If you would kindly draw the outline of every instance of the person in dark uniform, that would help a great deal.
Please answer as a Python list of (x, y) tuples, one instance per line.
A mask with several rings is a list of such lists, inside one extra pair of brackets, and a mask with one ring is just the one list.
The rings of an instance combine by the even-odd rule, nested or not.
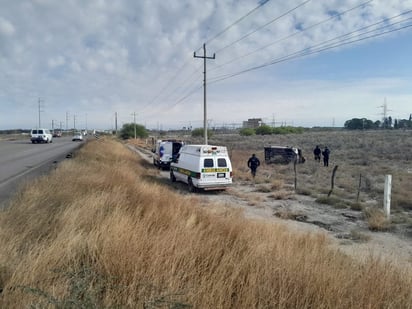
[(314, 157), (315, 161), (321, 162), (320, 161), (321, 157), (321, 150), (318, 145), (317, 145), (313, 151), (314, 155)]
[(326, 145), (322, 153), (323, 156), (324, 166), (328, 166), (329, 161), (330, 151)]
[(256, 154), (252, 154), (252, 157), (250, 157), (247, 163), (248, 167), (252, 170), (251, 171), (253, 178), (255, 177), (257, 168), (260, 166), (260, 162), (258, 158), (254, 155)]

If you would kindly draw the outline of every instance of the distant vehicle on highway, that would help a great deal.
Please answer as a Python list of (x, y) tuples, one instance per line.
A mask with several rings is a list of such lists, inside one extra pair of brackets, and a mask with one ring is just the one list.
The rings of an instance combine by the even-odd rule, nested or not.
[(31, 138), (30, 138), (32, 143), (52, 143), (53, 136), (52, 135), (50, 131), (51, 130), (40, 128), (42, 129), (32, 129), (30, 134)]
[(72, 141), (83, 141), (83, 137), (82, 133), (75, 133), (72, 138)]
[(53, 133), (53, 137), (61, 137), (62, 136), (62, 132), (60, 131), (54, 131)]

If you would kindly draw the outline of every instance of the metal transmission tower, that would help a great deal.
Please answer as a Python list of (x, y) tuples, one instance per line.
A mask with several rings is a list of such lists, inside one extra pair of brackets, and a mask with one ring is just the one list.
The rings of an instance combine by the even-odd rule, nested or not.
[(388, 121), (388, 117), (389, 119), (388, 115), (387, 117), (388, 111), (393, 111), (389, 109), (388, 110), (386, 96), (384, 99), (384, 104), (378, 107), (382, 107), (383, 109), (383, 114), (382, 112), (383, 118), (382, 124), (383, 128), (386, 128), (387, 125), (391, 125)]
[(206, 54), (206, 45), (204, 42), (203, 47), (203, 56), (197, 56), (196, 54), (196, 50), (194, 53), (194, 58), (202, 58), (204, 61), (204, 73), (203, 71), (204, 77), (203, 83), (204, 93), (204, 138), (206, 146), (208, 144), (207, 129), (208, 125), (207, 124), (207, 116), (206, 97), (206, 59), (215, 59), (215, 52), (212, 57), (207, 57)]

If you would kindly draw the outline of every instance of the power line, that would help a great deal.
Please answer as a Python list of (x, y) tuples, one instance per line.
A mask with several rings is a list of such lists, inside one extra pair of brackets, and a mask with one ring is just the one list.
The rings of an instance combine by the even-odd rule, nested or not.
[(188, 63), (188, 59), (176, 72), (170, 79), (167, 83), (165, 83), (163, 87), (161, 89), (147, 104), (142, 107), (141, 111), (142, 111), (151, 105), (155, 100), (159, 98), (162, 94), (172, 83), (172, 81), (174, 81), (178, 75)]
[[(260, 8), (270, 0), (261, 0), (258, 6), (257, 6), (230, 25), (225, 28), (210, 39), (206, 41), (208, 43), (214, 40), (226, 32), (231, 28), (252, 14)], [(273, 19), (269, 22), (255, 30), (242, 37), (236, 41), (227, 46), (220, 49), (219, 52), (226, 48), (240, 41), (256, 32), (277, 20), (289, 14), (295, 10), (312, 0), (307, 0), (277, 17)], [(167, 88), (172, 84), (169, 82), (161, 90), (158, 94), (143, 107), (142, 111), (149, 107), (152, 103), (162, 95), (166, 88)], [(181, 69), (169, 80), (171, 81), (175, 80), (175, 79), (178, 74), (182, 69)], [(175, 89), (167, 96), (169, 96), (175, 92), (180, 88), (175, 86)], [(182, 83), (184, 84), (196, 71), (196, 70)], [(189, 95), (186, 95), (182, 98), (186, 99)], [(186, 61), (182, 68), (186, 65), (188, 61)], [(194, 94), (191, 91), (190, 94)], [(181, 99), (177, 100), (180, 102)], [(372, 1), (374, 0), (369, 0)]]
[[(241, 17), (231, 24), (219, 32), (211, 38), (204, 43), (207, 44), (208, 44), (226, 32), (235, 25), (237, 24), (252, 14), (259, 9), (268, 2), (271, 0), (261, 0), (258, 5), (246, 14)], [(201, 47), (196, 50), (197, 51), (199, 50), (203, 47)]]
[[(163, 95), (166, 97), (169, 97), (173, 95), (180, 89), (185, 87), (186, 83), (197, 73), (201, 67), (202, 66), (198, 66), (179, 84), (174, 87), (170, 92), (165, 93), (165, 92), (173, 82), (177, 80), (178, 73), (179, 73), (183, 70), (180, 70), (172, 77), (152, 100), (145, 105), (144, 106), (140, 111), (141, 113), (145, 110), (150, 106), (158, 99)], [(187, 87), (190, 87), (194, 82), (192, 79), (192, 83)], [(186, 66), (188, 62), (188, 61), (183, 65)]]
[[(330, 40), (321, 43), (308, 48), (306, 48), (288, 55), (272, 60), (269, 62), (233, 73), (215, 77), (210, 83), (214, 83), (233, 77), (255, 70), (276, 64), (294, 59), (301, 57), (306, 56), (335, 48), (346, 45), (354, 43), (368, 39), (378, 37), (390, 33), (412, 27), (412, 24), (410, 24), (405, 26), (374, 34), (364, 37), (352, 40), (346, 39), (346, 41), (340, 42), (330, 45), (325, 46), (325, 42), (332, 41)], [(399, 22), (382, 27), (377, 30), (387, 28), (396, 24), (410, 20), (412, 18), (408, 18)], [(331, 40), (335, 40), (340, 37), (348, 35), (346, 34), (333, 39)], [(311, 50), (311, 48), (318, 46), (318, 49)], [(373, 31), (369, 31), (359, 35), (372, 32)], [(353, 33), (357, 31), (355, 31), (349, 33)]]
[(327, 22), (342, 16), (347, 13), (354, 10), (365, 6), (374, 0), (369, 0), (367, 1), (362, 3), (356, 6), (344, 11), (340, 13), (335, 14), (332, 16), (317, 23), (311, 25), (299, 31), (293, 33), (275, 41), (270, 43), (244, 55), (234, 58), (227, 62), (215, 67), (211, 68), (211, 70), (215, 70), (225, 66), (238, 60), (249, 56), (255, 53), (263, 50), (276, 44), (291, 38), (296, 35), (301, 34), (307, 31), (323, 24)]
[[(260, 0), (258, 6), (255, 7), (247, 13), (228, 26), (226, 27), (211, 38), (206, 41), (205, 44), (207, 44), (211, 42), (217, 38), (222, 35), (235, 25), (237, 24), (252, 14), (268, 2), (271, 0)], [(141, 111), (145, 110), (147, 108), (153, 104), (176, 79), (176, 77), (180, 74), (184, 67), (188, 64), (189, 60), (189, 58), (177, 71), (161, 89), (146, 105), (144, 105)], [(178, 87), (176, 87), (172, 92), (172, 93), (176, 91), (177, 91)], [(202, 47), (200, 47), (195, 51), (199, 51)], [(189, 78), (196, 72), (195, 70), (190, 76)]]
[[(401, 30), (412, 26), (410, 25), (374, 34), (364, 37), (360, 37), (372, 32), (375, 32), (381, 29), (386, 29), (402, 22), (408, 21), (408, 19), (395, 23), (390, 24), (380, 28), (365, 32), (359, 34), (356, 39), (350, 34), (352, 34), (371, 27), (378, 24), (386, 22), (392, 19), (409, 13), (410, 11), (404, 12), (396, 16), (356, 30), (312, 46), (278, 58), (274, 59), (267, 63), (229, 74), (218, 76), (211, 80), (210, 83), (215, 83), (247, 72), (268, 66), (306, 56), (311, 54), (318, 53), (326, 50), (372, 38), (384, 35), (388, 33)], [(300, 31), (294, 33), (274, 42), (246, 55), (247, 56), (275, 44), (308, 30), (334, 19), (335, 19), (351, 11), (365, 6), (374, 0), (369, 0), (342, 12), (336, 14), (320, 22), (314, 24)], [(167, 107), (173, 107), (184, 101), (202, 88), (200, 86), (188, 91), (187, 93)], [(253, 9), (252, 11), (251, 11), (231, 25), (227, 27), (208, 41), (209, 42), (221, 35), (243, 19), (253, 13)], [(182, 84), (182, 88), (190, 77), (191, 78), (194, 73), (199, 72), (197, 68)], [(248, 36), (261, 29), (263, 26), (262, 27), (249, 33), (244, 37)], [(181, 87), (176, 87), (170, 94), (174, 94)], [(342, 37), (346, 37), (346, 39), (333, 43), (335, 41)], [(254, 10), (262, 6), (258, 5)], [(173, 76), (176, 77), (180, 71)], [(217, 69), (215, 68), (217, 67), (209, 69), (212, 70)], [(218, 67), (219, 68), (227, 64), (225, 64)], [(156, 98), (160, 97), (159, 93)], [(150, 102), (153, 103), (154, 99)]]
[[(291, 13), (301, 7), (307, 3), (311, 1), (312, 0), (306, 0), (295, 7), (282, 14), (278, 16), (261, 26), (243, 36), (229, 44), (217, 50), (216, 53), (220, 52), (225, 49), (232, 46), (237, 43), (253, 34), (269, 25), (285, 16), (289, 15)], [(373, 0), (369, 0), (371, 1)]]
[(168, 107), (170, 107), (170, 108), (174, 107), (188, 98), (196, 92), (201, 89), (202, 89), (203, 86), (202, 85), (197, 87), (196, 88), (189, 92), (184, 96)]

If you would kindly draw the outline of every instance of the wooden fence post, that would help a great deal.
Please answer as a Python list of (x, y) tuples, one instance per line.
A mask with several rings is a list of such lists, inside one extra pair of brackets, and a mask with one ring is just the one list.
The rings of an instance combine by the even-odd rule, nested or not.
[(297, 159), (295, 159), (294, 162), (294, 188), (296, 192), (297, 186), (297, 171), (296, 167), (297, 163)]
[(392, 176), (390, 175), (386, 175), (385, 178), (384, 197), (384, 212), (389, 220), (390, 217), (390, 212), (391, 194), (391, 188)]
[(338, 168), (338, 165), (336, 165), (333, 170), (331, 180), (331, 188), (327, 196), (330, 197), (331, 194), (334, 188), (334, 180), (336, 172)]
[(362, 181), (362, 176), (363, 175), (359, 174), (359, 179), (358, 188), (356, 202), (360, 201), (359, 200), (360, 193)]

